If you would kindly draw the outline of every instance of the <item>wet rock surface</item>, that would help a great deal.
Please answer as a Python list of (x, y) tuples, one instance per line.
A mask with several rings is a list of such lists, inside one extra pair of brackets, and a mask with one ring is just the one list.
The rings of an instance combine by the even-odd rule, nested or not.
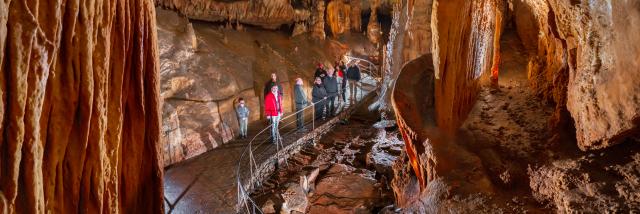
[[(402, 143), (398, 138), (397, 130), (386, 131), (372, 127), (375, 117), (365, 110), (359, 110), (349, 121), (347, 125), (337, 125), (334, 130), (323, 136), (315, 145), (307, 145), (297, 154), (288, 159), (288, 165), (284, 165), (277, 171), (258, 189), (252, 194), (260, 205), (271, 201), (275, 202), (276, 212), (285, 213), (290, 210), (290, 204), (300, 201), (309, 200), (306, 209), (300, 212), (309, 213), (376, 213), (384, 207), (393, 203), (391, 190), (388, 183), (391, 176), (391, 165), (399, 154), (401, 149)], [(289, 194), (292, 185), (306, 193), (304, 200), (297, 194)]]

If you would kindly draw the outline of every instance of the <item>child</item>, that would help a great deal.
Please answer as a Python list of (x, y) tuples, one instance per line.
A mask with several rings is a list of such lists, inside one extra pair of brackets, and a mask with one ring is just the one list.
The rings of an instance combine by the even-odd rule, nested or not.
[(238, 118), (240, 129), (240, 138), (246, 138), (247, 136), (247, 129), (248, 123), (249, 111), (248, 107), (245, 106), (245, 102), (243, 98), (239, 98), (239, 105), (236, 109), (237, 116)]

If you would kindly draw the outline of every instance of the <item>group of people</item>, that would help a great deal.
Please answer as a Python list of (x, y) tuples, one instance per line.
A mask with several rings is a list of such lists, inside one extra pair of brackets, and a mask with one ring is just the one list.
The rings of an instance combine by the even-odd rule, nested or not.
[[(312, 89), (312, 102), (315, 103), (315, 111), (316, 119), (326, 119), (327, 116), (334, 116), (336, 113), (336, 98), (340, 102), (346, 103), (346, 94), (347, 82), (349, 83), (350, 93), (349, 104), (355, 103), (361, 75), (360, 70), (356, 64), (352, 64), (348, 67), (342, 62), (336, 62), (334, 67), (325, 70), (323, 64), (319, 63), (314, 75), (315, 79)], [(276, 142), (279, 137), (278, 126), (283, 113), (283, 89), (281, 85), (278, 81), (276, 73), (271, 73), (271, 79), (265, 84), (264, 93), (264, 109), (266, 118), (271, 122), (271, 141)], [(296, 113), (296, 124), (299, 131), (305, 131), (304, 122), (304, 114), (303, 109), (310, 104), (304, 91), (303, 86), (303, 81), (300, 77), (295, 80), (294, 93), (294, 98)], [(236, 110), (240, 127), (240, 138), (247, 138), (247, 130), (249, 110), (246, 106), (243, 98), (239, 98), (239, 104)]]

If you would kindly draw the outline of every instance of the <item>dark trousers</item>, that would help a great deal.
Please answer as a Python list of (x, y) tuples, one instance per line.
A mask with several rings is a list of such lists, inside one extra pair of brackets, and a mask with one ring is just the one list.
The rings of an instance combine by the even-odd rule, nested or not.
[(296, 120), (297, 128), (299, 129), (304, 127), (304, 111), (300, 111), (306, 106), (302, 104), (296, 104)]
[(331, 96), (330, 95), (327, 99), (327, 114), (331, 116), (333, 116), (335, 112), (335, 101), (337, 96), (335, 95)]
[[(325, 117), (324, 110), (326, 101), (314, 100), (312, 101), (315, 103), (316, 103), (314, 107), (315, 111), (315, 118), (317, 119)], [(321, 102), (318, 102), (319, 101)]]

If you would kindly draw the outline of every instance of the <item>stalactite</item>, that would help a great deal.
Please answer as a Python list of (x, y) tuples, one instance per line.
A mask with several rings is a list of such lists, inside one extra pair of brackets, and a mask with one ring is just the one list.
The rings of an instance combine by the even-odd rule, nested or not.
[(158, 60), (154, 4), (149, 0), (117, 1), (90, 1), (76, 0), (64, 2), (34, 1), (0, 1), (0, 40), (1, 58), (0, 93), (2, 100), (0, 111), (0, 190), (5, 194), (7, 213), (76, 213), (163, 212), (162, 185), (162, 163), (159, 145), (160, 124), (159, 113)]

